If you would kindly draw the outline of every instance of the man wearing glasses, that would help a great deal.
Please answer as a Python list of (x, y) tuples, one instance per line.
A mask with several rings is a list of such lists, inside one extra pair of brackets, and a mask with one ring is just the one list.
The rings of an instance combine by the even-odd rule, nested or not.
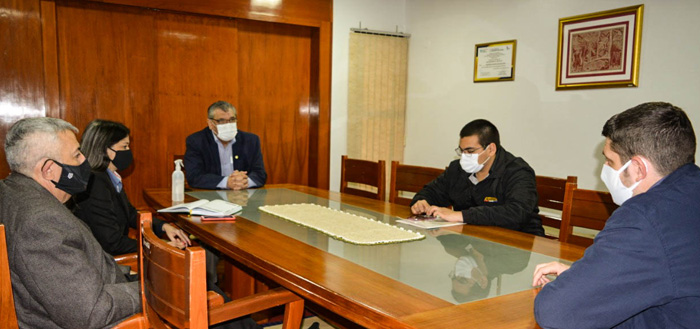
[(237, 111), (230, 103), (223, 101), (217, 101), (208, 107), (208, 127), (187, 137), (186, 142), (186, 152), (184, 158), (184, 162), (188, 184), (192, 187), (210, 189), (229, 189), (238, 190), (263, 186), (266, 181), (267, 176), (264, 166), (259, 137), (254, 134), (237, 130)]
[(447, 169), (437, 178), (428, 184), (414, 196), (410, 210), (415, 214), (425, 214), (442, 218), (448, 221), (459, 222), (475, 225), (491, 225), (542, 236), (544, 232), (538, 215), (536, 183), (534, 170), (521, 158), (515, 156), (508, 152), (501, 146), (498, 130), (490, 121), (479, 119), (469, 123), (461, 129), (459, 145), (455, 150), (460, 159), (452, 161)]

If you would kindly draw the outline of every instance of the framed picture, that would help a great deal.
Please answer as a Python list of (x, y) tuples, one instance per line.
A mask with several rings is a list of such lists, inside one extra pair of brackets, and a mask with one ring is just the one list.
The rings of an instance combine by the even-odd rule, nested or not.
[(625, 87), (637, 87), (641, 44), (643, 5), (629, 7), (559, 19), (559, 32), (557, 66), (556, 89), (561, 90), (580, 88)]
[(509, 40), (496, 42), (479, 44), (475, 45), (474, 82), (510, 81), (514, 80), (515, 70), (516, 40)]

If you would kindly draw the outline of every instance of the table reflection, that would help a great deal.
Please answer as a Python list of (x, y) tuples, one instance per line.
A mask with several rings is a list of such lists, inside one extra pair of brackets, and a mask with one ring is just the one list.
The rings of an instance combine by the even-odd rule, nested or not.
[(486, 298), (491, 290), (492, 285), (495, 280), (497, 293), (502, 290), (502, 278), (504, 274), (513, 274), (523, 271), (529, 263), (531, 252), (510, 247), (446, 230), (433, 230), (428, 233), (436, 237), (448, 254), (456, 258), (453, 267), (448, 276), (451, 281), (451, 293), (453, 298), (460, 303)]
[[(446, 230), (425, 230), (397, 223), (395, 217), (346, 204), (283, 188), (266, 188), (243, 191), (200, 191), (187, 194), (200, 199), (223, 199), (243, 205), (243, 210), (239, 216), (337, 256), (452, 303), (458, 304), (531, 289), (531, 279), (535, 264), (560, 260), (555, 258)], [(423, 233), (427, 238), (418, 241), (372, 246), (355, 245), (334, 239), (320, 232), (259, 211), (258, 206), (294, 203), (311, 203), (351, 213)], [(206, 225), (235, 225), (235, 223), (218, 223)]]

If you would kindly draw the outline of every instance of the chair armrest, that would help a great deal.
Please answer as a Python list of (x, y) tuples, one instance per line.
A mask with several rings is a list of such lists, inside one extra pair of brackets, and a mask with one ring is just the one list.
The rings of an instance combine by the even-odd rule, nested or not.
[(216, 292), (212, 291), (208, 291), (207, 294), (208, 309), (211, 309), (220, 306), (224, 304), (224, 300), (223, 296), (222, 296)]
[(112, 328), (115, 329), (147, 329), (146, 319), (142, 313), (137, 313), (127, 318)]
[(131, 270), (135, 272), (138, 272), (138, 253), (127, 253), (129, 254), (124, 254), (115, 256), (114, 258), (115, 260), (118, 264), (123, 265), (130, 266)]
[[(214, 308), (209, 308), (209, 326), (214, 325), (232, 319), (258, 312), (267, 309), (278, 306), (295, 302), (304, 302), (301, 298), (293, 293), (281, 287), (277, 288), (229, 302)], [(300, 311), (303, 312), (303, 305)]]

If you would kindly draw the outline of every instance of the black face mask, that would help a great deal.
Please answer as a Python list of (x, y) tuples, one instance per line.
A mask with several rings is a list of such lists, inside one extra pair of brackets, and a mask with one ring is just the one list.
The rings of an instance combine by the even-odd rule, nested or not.
[(44, 162), (52, 161), (63, 168), (60, 178), (58, 182), (52, 181), (57, 189), (62, 190), (71, 195), (75, 195), (85, 191), (86, 190), (91, 171), (91, 167), (86, 158), (79, 166), (65, 165), (53, 159), (49, 159)]
[(133, 160), (133, 155), (131, 149), (117, 151), (111, 148), (108, 148), (116, 153), (114, 159), (111, 161), (117, 169), (117, 170), (121, 171), (126, 169), (132, 164)]

